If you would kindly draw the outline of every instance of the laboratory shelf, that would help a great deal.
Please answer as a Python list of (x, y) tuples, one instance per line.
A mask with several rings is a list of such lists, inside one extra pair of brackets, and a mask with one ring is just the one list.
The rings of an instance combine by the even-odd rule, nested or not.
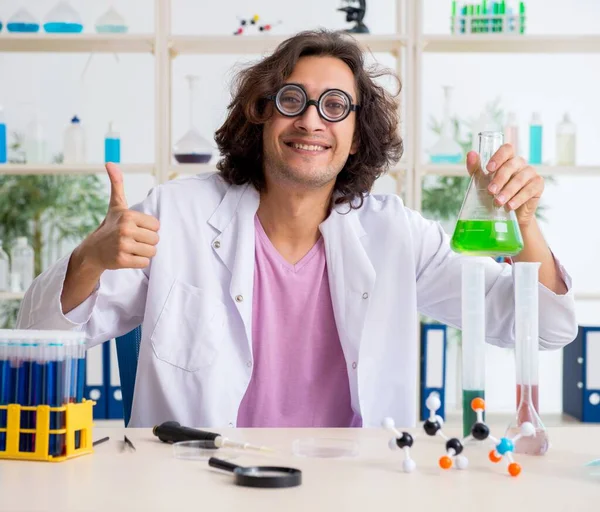
[(600, 35), (527, 35), (499, 34), (466, 34), (464, 35), (423, 35), (421, 41), (421, 48), (423, 52), (440, 53), (570, 53), (600, 53)]
[[(261, 54), (273, 51), (277, 45), (289, 37), (289, 35), (225, 36), (209, 36), (175, 35), (170, 38), (171, 53), (175, 55), (182, 54)], [(408, 38), (399, 34), (381, 35), (372, 35), (352, 34), (365, 50), (375, 53), (381, 53), (385, 52), (396, 53), (400, 48), (408, 43)]]
[(169, 169), (170, 175), (176, 174), (179, 175), (191, 175), (212, 173), (217, 171), (216, 164), (181, 164), (177, 165), (172, 165)]
[[(600, 166), (563, 166), (541, 165), (534, 165), (534, 167), (541, 176), (595, 176), (600, 177)], [(450, 176), (468, 176), (465, 164), (449, 165), (439, 165), (422, 165), (420, 169), (423, 175)]]
[(0, 301), (18, 300), (22, 300), (24, 297), (25, 293), (23, 292), (10, 292), (0, 291)]
[[(98, 174), (107, 173), (104, 164), (91, 164), (77, 165), (55, 164), (46, 165), (30, 164), (0, 164), (0, 174), (9, 175), (75, 175)], [(124, 174), (154, 174), (154, 164), (118, 164)]]
[(600, 301), (600, 293), (588, 292), (579, 292), (575, 291), (574, 296), (575, 296), (575, 300), (586, 301)]
[(50, 34), (40, 32), (36, 33), (0, 33), (0, 52), (21, 52), (88, 53), (92, 52), (103, 53), (152, 53), (154, 49), (154, 35), (150, 34)]

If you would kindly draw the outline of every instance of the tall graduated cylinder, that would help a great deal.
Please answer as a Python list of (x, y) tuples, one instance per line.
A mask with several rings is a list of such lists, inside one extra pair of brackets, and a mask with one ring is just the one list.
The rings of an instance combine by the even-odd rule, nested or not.
[(539, 415), (539, 363), (538, 359), (539, 347), (539, 274), (540, 262), (518, 262), (514, 265), (515, 279), (515, 316), (516, 356), (517, 412), (515, 421), (509, 428), (512, 433), (516, 433), (523, 422), (531, 422), (535, 428), (535, 436), (520, 438), (515, 444), (515, 452), (533, 455), (542, 455), (547, 451), (549, 444), (546, 430)]
[(485, 398), (485, 276), (483, 264), (478, 258), (469, 258), (464, 261), (462, 268), (462, 366), (463, 436), (470, 435), (472, 425), (477, 421), (476, 412), (472, 410), (471, 403), (474, 398)]

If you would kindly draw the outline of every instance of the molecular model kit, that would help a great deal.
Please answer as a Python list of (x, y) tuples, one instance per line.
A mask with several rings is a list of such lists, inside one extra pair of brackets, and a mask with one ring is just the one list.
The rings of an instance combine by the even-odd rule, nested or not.
[[(491, 447), (488, 457), (491, 462), (498, 463), (505, 458), (508, 464), (507, 469), (510, 476), (515, 477), (521, 473), (521, 466), (513, 459), (514, 444), (519, 438), (535, 435), (535, 428), (532, 423), (525, 422), (520, 426), (520, 431), (514, 438), (504, 437), (497, 439), (490, 434), (490, 430), (483, 420), (483, 413), (486, 405), (482, 398), (474, 398), (470, 405), (477, 415), (477, 420), (473, 425), (469, 435), (461, 439), (455, 437), (450, 438), (444, 434), (442, 428), (444, 421), (436, 412), (441, 406), (441, 402), (437, 393), (431, 393), (426, 400), (426, 405), (430, 413), (429, 418), (423, 423), (423, 429), (428, 436), (440, 436), (445, 442), (446, 454), (440, 457), (438, 463), (440, 468), (447, 470), (454, 466), (462, 471), (468, 468), (468, 459), (464, 454), (465, 449), (468, 444), (474, 442), (488, 442)], [(392, 418), (385, 418), (381, 426), (391, 432), (394, 436), (389, 443), (390, 450), (402, 449), (404, 454), (403, 471), (407, 473), (413, 472), (416, 468), (416, 463), (411, 457), (411, 449), (414, 443), (413, 437), (407, 432), (401, 432), (396, 428)]]
[(272, 23), (260, 23), (260, 16), (256, 14), (249, 18), (242, 18), (238, 17), (239, 23), (239, 27), (232, 34), (238, 36), (248, 34), (252, 31), (256, 33), (257, 32), (269, 32), (276, 26), (283, 22), (279, 21)]

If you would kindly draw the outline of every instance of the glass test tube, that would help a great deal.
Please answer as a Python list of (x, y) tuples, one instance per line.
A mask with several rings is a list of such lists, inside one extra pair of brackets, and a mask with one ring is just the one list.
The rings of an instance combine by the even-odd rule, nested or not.
[(485, 278), (483, 262), (470, 258), (464, 261), (462, 268), (462, 347), (463, 435), (466, 436), (470, 434), (471, 428), (477, 419), (476, 413), (471, 407), (471, 401), (478, 397), (485, 400)]

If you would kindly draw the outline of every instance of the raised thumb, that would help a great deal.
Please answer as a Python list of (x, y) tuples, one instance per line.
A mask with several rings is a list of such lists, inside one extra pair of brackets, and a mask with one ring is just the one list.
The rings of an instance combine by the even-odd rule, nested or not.
[(105, 165), (111, 185), (110, 201), (109, 206), (111, 208), (127, 208), (127, 202), (125, 197), (122, 172), (116, 164), (109, 163)]

